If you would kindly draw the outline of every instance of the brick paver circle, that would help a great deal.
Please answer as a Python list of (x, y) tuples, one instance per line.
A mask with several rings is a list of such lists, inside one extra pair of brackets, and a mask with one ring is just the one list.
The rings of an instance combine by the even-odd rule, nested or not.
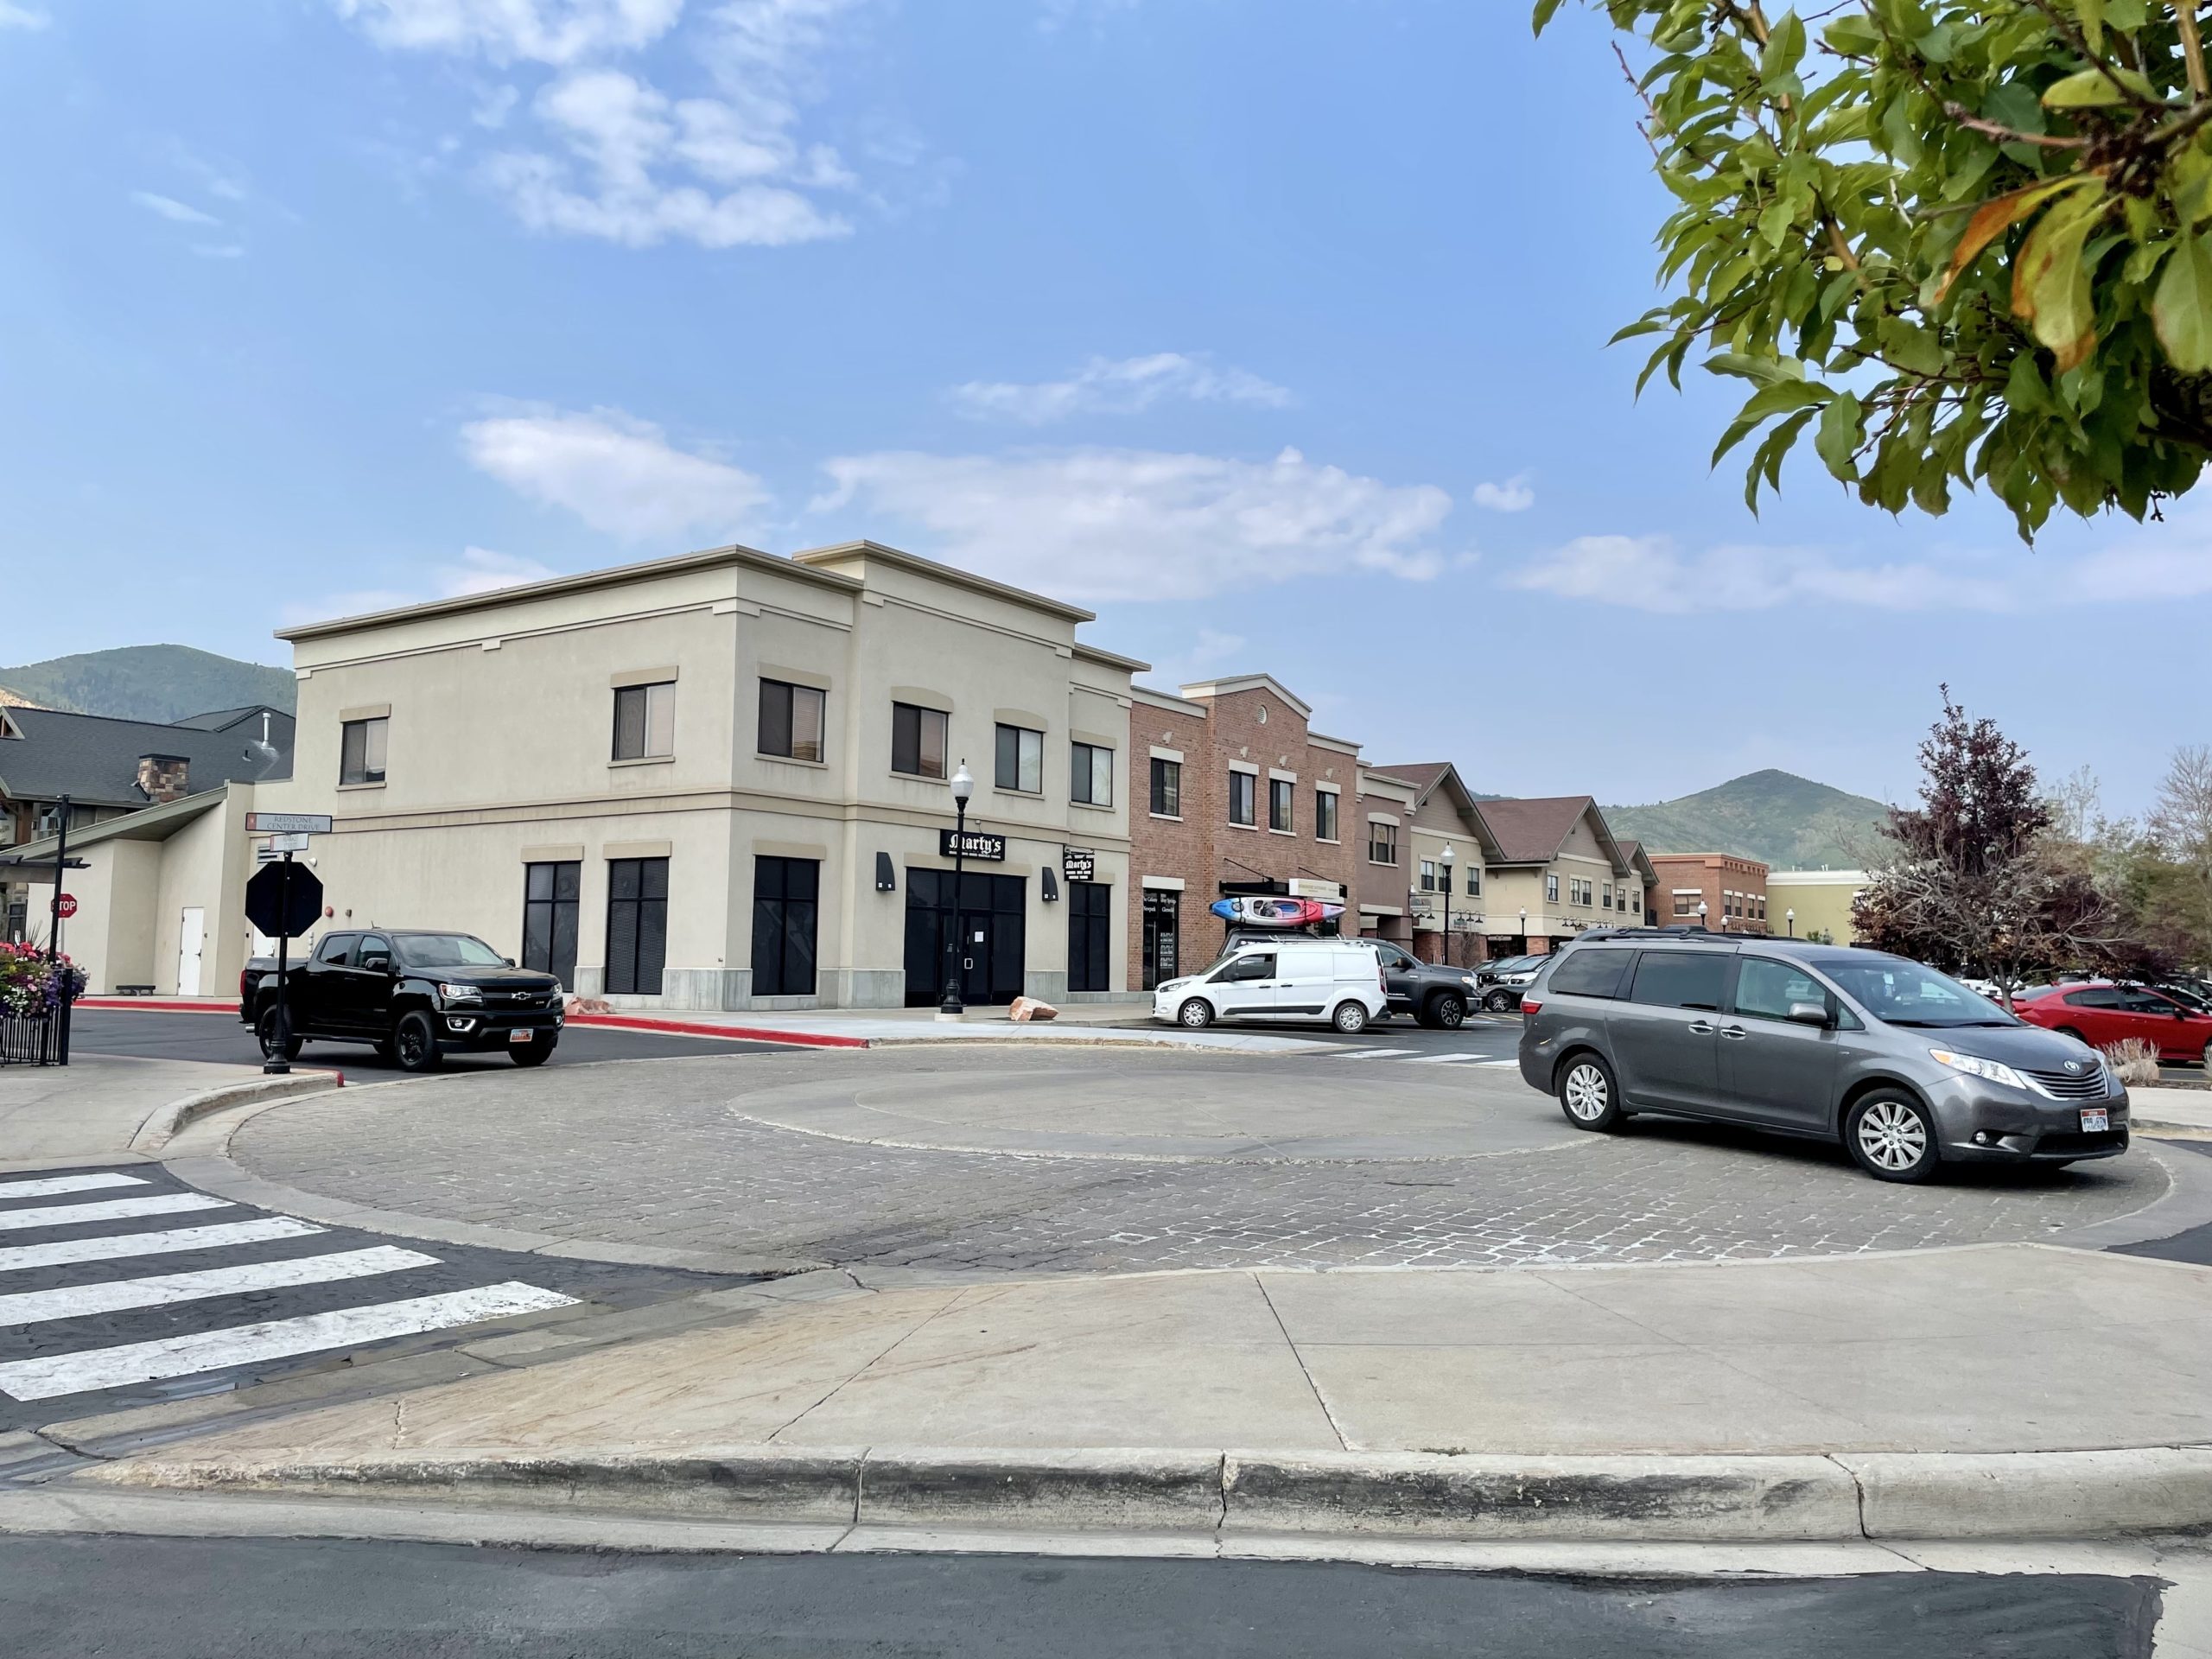
[[(1427, 1066), (1333, 1062), (1346, 1143), (1370, 1135), (1401, 1143), (1378, 1156), (1313, 1135), (1291, 1156), (1244, 1142), (1255, 1103), (1279, 1096), (1310, 1116), (1317, 1059), (1065, 1050), (1014, 1054), (965, 1046), (956, 1049), (770, 1054), (626, 1062), (411, 1082), (290, 1103), (249, 1121), (232, 1142), (232, 1156), (260, 1177), (354, 1203), (588, 1242), (792, 1257), (841, 1265), (1047, 1273), (1237, 1267), (1484, 1266), (1772, 1258), (2037, 1239), (2143, 1209), (2167, 1190), (2164, 1171), (2145, 1153), (2058, 1171), (1978, 1171), (1921, 1188), (1868, 1179), (1836, 1147), (1717, 1128), (1638, 1118), (1624, 1135), (1591, 1137), (1565, 1128), (1556, 1106), (1505, 1071), (1421, 1079)], [(1121, 1121), (1100, 1142), (1147, 1141), (1142, 1155), (1104, 1155), (1083, 1145), (981, 1150), (912, 1144), (914, 1124), (933, 1122), (941, 1136), (1058, 1135), (1109, 1108)], [(800, 1103), (881, 1103), (893, 1144), (798, 1127)], [(1231, 1129), (1182, 1154), (1158, 1144), (1224, 1113)], [(1402, 1142), (1426, 1134), (1442, 1149), (1429, 1156)], [(1465, 1122), (1438, 1112), (1458, 1090)]]

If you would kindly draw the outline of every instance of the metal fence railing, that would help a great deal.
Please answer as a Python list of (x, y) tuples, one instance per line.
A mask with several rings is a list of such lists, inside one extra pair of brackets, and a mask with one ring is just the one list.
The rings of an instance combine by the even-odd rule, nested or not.
[(53, 1014), (34, 1017), (0, 1017), (0, 1065), (67, 1065), (69, 1060), (70, 1006), (65, 1003)]

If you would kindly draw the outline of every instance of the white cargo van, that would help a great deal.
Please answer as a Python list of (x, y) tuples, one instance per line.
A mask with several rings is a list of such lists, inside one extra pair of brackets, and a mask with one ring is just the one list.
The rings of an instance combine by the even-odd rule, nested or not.
[(1326, 1021), (1345, 1033), (1358, 1033), (1387, 1009), (1387, 992), (1376, 951), (1355, 941), (1287, 937), (1280, 941), (1240, 941), (1204, 973), (1164, 982), (1154, 992), (1154, 1018), (1198, 1029), (1216, 1022)]

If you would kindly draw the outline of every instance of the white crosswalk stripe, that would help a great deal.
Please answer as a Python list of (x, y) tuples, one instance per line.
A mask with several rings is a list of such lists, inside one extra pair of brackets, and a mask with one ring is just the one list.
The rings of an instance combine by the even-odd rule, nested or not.
[(1482, 1062), (1483, 1057), (1473, 1053), (1447, 1053), (1434, 1055), (1421, 1055), (1410, 1058), (1406, 1063), (1412, 1064), (1448, 1065)]
[(181, 1192), (63, 1205), (0, 1211), (0, 1230), (22, 1230), (123, 1219), (150, 1215), (233, 1207), (232, 1201), (197, 1192)]
[(0, 1327), (155, 1306), (171, 1303), (289, 1287), (325, 1283), (437, 1265), (437, 1258), (409, 1249), (386, 1246), (304, 1257), (52, 1289), (0, 1295)]
[(0, 1273), (162, 1254), (179, 1253), (308, 1236), (324, 1231), (321, 1227), (290, 1217), (272, 1216), (256, 1219), (167, 1230), (85, 1238), (0, 1249)]
[(143, 1179), (115, 1172), (105, 1172), (70, 1176), (0, 1181), (0, 1200), (24, 1198), (53, 1196), (89, 1191), (149, 1185)]
[(476, 1288), (170, 1338), (0, 1363), (0, 1393), (24, 1402), (109, 1389), (287, 1357), (573, 1305), (574, 1298), (511, 1280)]
[(1416, 1053), (1415, 1050), (1389, 1048), (1349, 1048), (1334, 1051), (1333, 1058), (1343, 1059), (1375, 1059), (1402, 1057)]

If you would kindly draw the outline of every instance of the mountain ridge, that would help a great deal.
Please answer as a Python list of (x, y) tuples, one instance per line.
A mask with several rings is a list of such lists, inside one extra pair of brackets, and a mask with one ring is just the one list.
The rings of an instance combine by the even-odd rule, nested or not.
[(289, 669), (243, 662), (187, 645), (162, 644), (111, 648), (0, 669), (0, 688), (41, 708), (165, 723), (223, 709), (264, 703), (290, 713), (296, 699), (296, 680)]
[(1757, 860), (1774, 868), (1860, 868), (1877, 849), (1877, 833), (1889, 810), (1883, 803), (1775, 768), (1766, 768), (1675, 799), (1638, 805), (1607, 806), (1601, 809), (1617, 836), (1640, 840), (1650, 853), (1718, 852)]

